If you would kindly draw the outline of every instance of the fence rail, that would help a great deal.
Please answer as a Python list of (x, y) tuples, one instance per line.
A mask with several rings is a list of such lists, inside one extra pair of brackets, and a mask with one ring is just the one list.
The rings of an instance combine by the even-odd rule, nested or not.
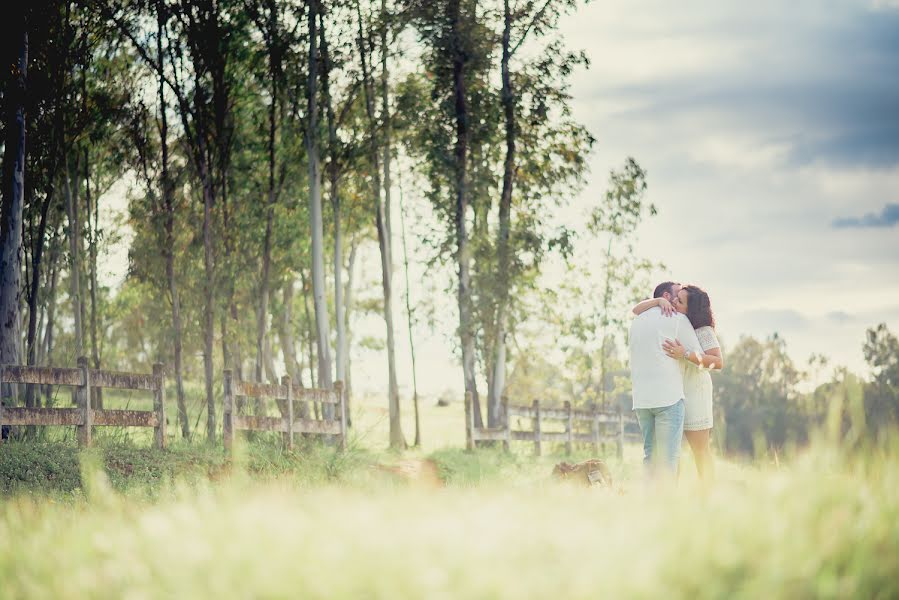
[[(282, 432), (286, 437), (288, 447), (293, 448), (295, 433), (337, 436), (342, 449), (346, 447), (347, 432), (346, 425), (346, 405), (342, 381), (335, 382), (333, 390), (305, 388), (292, 385), (289, 375), (282, 377), (281, 385), (267, 384), (234, 380), (231, 370), (224, 370), (224, 389), (223, 434), (225, 448), (229, 450), (233, 447), (237, 430)], [(277, 402), (282, 415), (278, 417), (238, 414), (239, 398), (272, 399)], [(321, 410), (322, 420), (308, 418), (308, 403), (328, 404), (337, 409), (335, 415), (328, 416), (335, 411)], [(295, 405), (298, 401), (303, 409), (296, 416)]]
[[(594, 452), (598, 451), (600, 443), (611, 441), (615, 443), (618, 456), (622, 457), (624, 438), (624, 416), (622, 411), (572, 410), (571, 403), (566, 401), (563, 408), (541, 408), (539, 400), (534, 400), (532, 406), (512, 405), (505, 396), (502, 400), (504, 421), (502, 426), (490, 428), (475, 426), (471, 392), (465, 394), (466, 448), (470, 450), (476, 447), (478, 441), (500, 441), (507, 451), (511, 441), (529, 441), (534, 443), (535, 453), (541, 455), (543, 442), (565, 442), (567, 454), (571, 454), (574, 443), (592, 444)], [(512, 430), (512, 417), (524, 417), (532, 420), (532, 430)], [(562, 421), (565, 425), (565, 432), (543, 432), (543, 424), (545, 420)], [(590, 433), (577, 433), (574, 425), (579, 422), (590, 422)]]
[[(89, 447), (92, 442), (92, 427), (97, 426), (116, 426), (151, 427), (155, 429), (154, 443), (157, 448), (164, 448), (166, 440), (165, 393), (165, 378), (163, 364), (154, 364), (152, 374), (132, 373), (90, 369), (86, 357), (78, 357), (78, 368), (37, 367), (14, 365), (0, 365), (0, 384), (27, 384), (68, 386), (73, 388), (75, 408), (0, 407), (0, 425), (47, 426), (52, 425), (73, 426), (77, 427), (77, 438), (80, 445)], [(110, 388), (151, 391), (154, 395), (154, 411), (95, 409), (90, 406), (91, 388)]]

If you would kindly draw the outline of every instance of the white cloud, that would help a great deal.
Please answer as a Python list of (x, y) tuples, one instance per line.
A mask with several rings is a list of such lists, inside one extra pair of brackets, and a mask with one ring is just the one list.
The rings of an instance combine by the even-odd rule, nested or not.
[[(659, 206), (661, 215), (641, 228), (640, 252), (666, 262), (669, 272), (656, 275), (702, 284), (711, 294), (723, 336), (734, 341), (743, 333), (763, 337), (780, 330), (797, 360), (819, 350), (859, 371), (865, 366), (860, 352), (865, 328), (881, 318), (899, 330), (899, 237), (891, 230), (834, 230), (835, 218), (879, 212), (899, 188), (899, 153), (896, 142), (884, 143), (870, 127), (896, 128), (897, 118), (878, 113), (884, 99), (899, 97), (895, 82), (885, 87), (878, 70), (860, 67), (895, 63), (889, 26), (899, 39), (899, 21), (873, 22), (863, 2), (832, 2), (825, 11), (806, 3), (759, 2), (744, 4), (695, 1), (675, 4), (660, 2), (608, 2), (591, 4), (586, 13), (571, 19), (574, 35), (565, 38), (584, 47), (594, 59), (595, 69), (579, 78), (573, 90), (577, 116), (586, 122), (599, 140), (599, 153), (592, 159), (593, 176), (578, 204), (600, 197), (607, 171), (631, 154), (649, 171), (649, 199)], [(594, 25), (589, 36), (581, 35), (585, 22)], [(848, 317), (835, 319), (827, 315), (837, 311)]]

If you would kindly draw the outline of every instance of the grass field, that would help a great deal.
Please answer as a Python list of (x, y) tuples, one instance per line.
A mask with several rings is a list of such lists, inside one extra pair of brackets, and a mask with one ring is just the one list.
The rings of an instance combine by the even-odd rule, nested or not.
[[(607, 458), (616, 480), (614, 489), (584, 489), (550, 480), (549, 473), (559, 454), (535, 459), (527, 443), (516, 444), (511, 455), (490, 449), (464, 453), (461, 404), (443, 407), (422, 403), (425, 448), (400, 454), (386, 453), (386, 418), (375, 399), (358, 402), (355, 438), (347, 454), (316, 445), (288, 454), (268, 438), (244, 444), (231, 465), (220, 451), (175, 443), (165, 454), (141, 447), (139, 437), (128, 441), (109, 439), (93, 452), (79, 453), (71, 446), (62, 454), (52, 445), (37, 459), (34, 448), (6, 447), (0, 470), (30, 467), (7, 463), (19, 452), (66, 480), (68, 488), (37, 486), (42, 474), (9, 489), (0, 504), (0, 592), (1, 598), (545, 598), (732, 598), (899, 598), (899, 445), (882, 445), (848, 453), (824, 441), (778, 464), (744, 464), (718, 460), (718, 481), (708, 494), (700, 493), (688, 454), (678, 488), (648, 487), (642, 479), (639, 447), (627, 446), (624, 461)], [(401, 467), (410, 464), (435, 464), (439, 480), (411, 477)]]

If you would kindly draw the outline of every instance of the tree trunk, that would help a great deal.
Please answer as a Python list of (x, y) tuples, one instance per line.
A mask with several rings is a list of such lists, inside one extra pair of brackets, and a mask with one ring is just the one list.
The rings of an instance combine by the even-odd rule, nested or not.
[[(37, 317), (42, 305), (40, 298), (40, 280), (49, 209), (53, 199), (54, 193), (52, 174), (49, 178), (51, 182), (41, 207), (37, 235), (33, 242), (30, 290), (28, 297), (29, 315), (26, 344), (27, 364), (33, 366), (38, 364), (38, 326)], [(35, 407), (34, 392), (35, 386), (26, 386), (25, 395), (25, 407)]]
[(84, 354), (83, 333), (83, 324), (81, 319), (80, 262), (78, 254), (80, 229), (78, 214), (77, 198), (75, 198), (68, 158), (65, 158), (65, 195), (68, 217), (69, 266), (70, 292), (74, 324), (75, 348), (75, 356), (80, 357)]
[[(204, 369), (207, 410), (207, 439), (210, 444), (214, 444), (216, 439), (216, 410), (214, 398), (213, 350), (214, 346), (214, 292), (215, 288), (212, 228), (213, 193), (209, 173), (201, 171), (201, 179), (203, 183), (203, 195), (204, 207), (203, 230), (205, 283), (204, 288)], [(205, 171), (206, 163), (202, 163)]]
[[(329, 340), (329, 323), (328, 310), (325, 295), (323, 244), (323, 229), (321, 199), (321, 179), (318, 137), (318, 100), (317, 96), (319, 56), (318, 51), (317, 19), (318, 1), (312, 0), (309, 5), (309, 16), (308, 20), (309, 34), (308, 77), (308, 120), (306, 130), (306, 142), (309, 165), (309, 208), (312, 244), (312, 281), (318, 355), (318, 378), (319, 386), (326, 389), (331, 388), (332, 382)], [(322, 409), (326, 417), (331, 419), (333, 411), (333, 405), (327, 405)]]
[(606, 383), (607, 367), (607, 323), (609, 322), (608, 313), (611, 302), (612, 288), (611, 256), (612, 236), (610, 236), (605, 257), (606, 263), (606, 275), (603, 298), (602, 341), (600, 351), (600, 406), (604, 411), (607, 407), (607, 387)]
[(467, 160), (469, 137), (468, 108), (465, 72), (468, 58), (463, 45), (460, 0), (454, 0), (449, 4), (452, 31), (451, 42), (455, 131), (454, 157), (455, 231), (459, 282), (457, 296), (460, 324), (459, 330), (465, 391), (471, 394), (475, 426), (482, 427), (483, 423), (475, 376), (475, 353), (470, 282), (470, 253), (466, 225), (466, 218), (469, 206)]
[[(86, 221), (89, 234), (88, 259), (89, 263), (88, 268), (90, 300), (90, 314), (91, 356), (94, 369), (100, 369), (100, 355), (98, 341), (97, 312), (97, 249), (96, 240), (98, 233), (99, 210), (97, 204), (99, 199), (92, 197), (90, 185), (90, 161), (89, 149), (85, 148), (85, 187), (86, 209), (87, 216)], [(91, 401), (94, 409), (103, 409), (102, 388), (92, 386), (91, 391), (92, 396)], [(91, 222), (92, 214), (94, 219), (93, 226)]]
[(391, 17), (387, 9), (387, 0), (381, 0), (381, 9), (380, 37), (381, 51), (381, 89), (382, 129), (383, 135), (382, 144), (384, 179), (385, 219), (389, 252), (391, 259), (393, 255), (392, 237), (391, 202), (391, 153), (392, 145), (391, 136), (392, 120), (389, 107), (388, 30), (392, 22)]
[(391, 121), (389, 106), (388, 50), (387, 41), (388, 14), (386, 8), (386, 0), (382, 0), (381, 11), (382, 18), (381, 29), (381, 89), (383, 134), (382, 143), (384, 178), (384, 194), (383, 203), (379, 207), (378, 219), (383, 223), (378, 226), (379, 236), (379, 244), (383, 244), (382, 257), (382, 279), (384, 290), (384, 307), (387, 330), (387, 338), (389, 389), (390, 447), (395, 448), (404, 448), (406, 444), (402, 428), (396, 367), (392, 296), (392, 272), (393, 274), (391, 223)]
[[(292, 316), (294, 283), (291, 279), (284, 284), (283, 292), (283, 307), (278, 328), (281, 348), (284, 359), (285, 367), (293, 382), (303, 388), (302, 369), (297, 359), (295, 342), (293, 332)], [(304, 402), (299, 404), (299, 417), (308, 419), (308, 404)]]
[(304, 387), (301, 364), (297, 359), (296, 350), (296, 344), (293, 332), (293, 321), (292, 317), (293, 305), (294, 281), (288, 280), (285, 284), (282, 292), (283, 298), (283, 308), (280, 321), (279, 334), (286, 368), (292, 380), (299, 386)]
[(353, 305), (353, 296), (354, 270), (357, 254), (358, 246), (354, 236), (350, 245), (350, 251), (347, 268), (347, 277), (345, 298), (345, 311), (344, 315), (346, 330), (345, 351), (346, 361), (345, 404), (346, 404), (347, 422), (348, 427), (352, 427), (352, 413), (351, 409), (353, 396), (352, 389), (352, 367), (351, 358), (349, 350), (352, 342), (352, 330), (350, 327), (350, 317), (352, 313)]
[(510, 72), (510, 43), (512, 19), (508, 0), (504, 0), (504, 26), (502, 38), (501, 77), (502, 82), (501, 101), (503, 106), (506, 149), (505, 153), (503, 182), (499, 208), (499, 223), (497, 244), (498, 256), (496, 280), (498, 284), (494, 368), (491, 380), (488, 408), (488, 427), (495, 427), (500, 424), (501, 398), (505, 382), (507, 313), (508, 309), (510, 280), (509, 273), (509, 241), (511, 226), (511, 205), (515, 172), (516, 140), (515, 101)]
[[(9, 74), (4, 97), (4, 128), (5, 132), (4, 147), (2, 192), (2, 207), (0, 211), (0, 364), (19, 364), (21, 272), (22, 225), (25, 179), (26, 116), (25, 111), (28, 56), (28, 37), (23, 7), (12, 8), (12, 24), (9, 41), (5, 43), (3, 60)], [(1, 385), (0, 397), (12, 396), (11, 386)]]
[(317, 388), (317, 384), (315, 368), (315, 349), (314, 345), (315, 335), (314, 324), (309, 307), (309, 284), (304, 270), (300, 270), (301, 279), (301, 283), (303, 291), (304, 309), (307, 328), (306, 332), (311, 388)]
[[(41, 363), (49, 366), (53, 366), (53, 350), (56, 303), (57, 297), (57, 287), (59, 271), (58, 259), (60, 252), (60, 243), (58, 239), (58, 234), (54, 234), (54, 240), (51, 250), (49, 264), (50, 268), (49, 287), (49, 292), (47, 302), (47, 309), (46, 324), (44, 332), (44, 359)], [(45, 406), (50, 406), (50, 400), (52, 392), (52, 386), (48, 385), (44, 387), (44, 395), (46, 399), (44, 403)]]
[[(311, 388), (318, 388), (316, 376), (315, 364), (316, 364), (315, 346), (313, 342), (315, 338), (314, 321), (310, 312), (308, 299), (309, 293), (309, 287), (304, 271), (301, 271), (301, 279), (303, 288), (305, 313), (307, 328), (306, 336), (307, 340), (308, 354)], [(317, 403), (312, 403), (314, 411), (314, 418), (320, 419), (319, 406)]]
[[(271, 336), (266, 336), (263, 352), (264, 365), (265, 373), (269, 383), (274, 384), (280, 384), (280, 379), (277, 374), (274, 362), (273, 350), (272, 345)], [(286, 412), (284, 412), (282, 416), (286, 416)]]
[[(359, 44), (360, 58), (363, 75), (363, 85), (367, 115), (372, 133), (371, 149), (376, 213), (376, 223), (381, 261), (384, 318), (387, 331), (388, 371), (389, 440), (390, 448), (401, 448), (405, 446), (401, 425), (395, 361), (395, 348), (392, 303), (392, 261), (390, 251), (390, 239), (386, 215), (385, 202), (381, 196), (380, 162), (378, 155), (377, 124), (374, 112), (374, 87), (367, 59), (369, 45), (366, 42), (360, 5), (357, 0), (356, 5), (359, 22)], [(390, 172), (385, 170), (385, 177)], [(387, 117), (385, 113), (385, 126)]]
[(269, 126), (268, 147), (269, 169), (269, 186), (266, 211), (266, 226), (263, 245), (263, 260), (260, 286), (259, 303), (256, 316), (256, 348), (255, 377), (258, 382), (262, 382), (263, 358), (269, 302), (269, 278), (271, 259), (271, 245), (274, 205), (276, 193), (275, 186), (275, 155), (277, 92), (274, 69), (273, 65), (271, 68), (272, 100), (269, 110)]
[(333, 261), (335, 300), (335, 317), (337, 333), (336, 348), (336, 379), (346, 384), (346, 334), (342, 280), (343, 259), (342, 254), (341, 203), (339, 185), (339, 145), (336, 120), (333, 108), (333, 101), (330, 91), (330, 75), (333, 68), (325, 34), (324, 20), (322, 17), (320, 35), (323, 62), (322, 89), (325, 103), (328, 127), (329, 162), (328, 167), (329, 183), (334, 225), (334, 244)]
[[(166, 275), (171, 303), (171, 314), (174, 339), (174, 368), (178, 416), (181, 429), (182, 439), (190, 439), (190, 426), (184, 393), (182, 357), (183, 349), (183, 335), (180, 310), (180, 299), (175, 272), (175, 234), (174, 229), (176, 213), (174, 198), (174, 188), (169, 171), (169, 153), (167, 139), (168, 128), (166, 100), (164, 90), (164, 78), (160, 75), (158, 83), (158, 92), (160, 107), (160, 139), (162, 160), (161, 167), (161, 183), (165, 216), (165, 248), (164, 248)], [(164, 56), (161, 42), (164, 28), (164, 18), (161, 2), (157, 1), (157, 58), (161, 67), (164, 63)]]
[(402, 239), (406, 292), (405, 296), (412, 370), (413, 386), (413, 403), (415, 422), (415, 434), (413, 446), (418, 448), (421, 444), (419, 402), (417, 386), (417, 376), (416, 361), (413, 328), (413, 312), (411, 304), (411, 291), (409, 275), (409, 262), (406, 238), (405, 217), (405, 213), (403, 199), (403, 190), (401, 182), (399, 182), (399, 204), (401, 223), (401, 235)]

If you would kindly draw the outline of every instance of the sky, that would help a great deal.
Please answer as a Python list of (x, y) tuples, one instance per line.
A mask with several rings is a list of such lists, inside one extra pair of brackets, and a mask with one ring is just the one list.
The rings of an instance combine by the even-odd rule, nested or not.
[(899, 327), (899, 2), (871, 2), (862, 0), (725, 2), (718, 0), (605, 0), (583, 6), (562, 24), (568, 46), (585, 49), (593, 62), (589, 71), (576, 74), (572, 90), (576, 116), (598, 139), (590, 183), (575, 203), (588, 202), (602, 195), (608, 171), (631, 155), (648, 171), (648, 198), (660, 212), (639, 231), (638, 252), (664, 262), (669, 269), (655, 277), (697, 284), (708, 291), (717, 317), (719, 335), (732, 345), (744, 334), (761, 338), (777, 332), (783, 336), (794, 359), (802, 364), (815, 351), (857, 371), (864, 371), (862, 348), (867, 327), (886, 321), (894, 333)]
[[(813, 351), (857, 372), (865, 372), (862, 350), (866, 329), (882, 321), (899, 333), (899, 1), (841, 0), (818, 1), (604, 0), (582, 5), (562, 22), (562, 34), (569, 48), (585, 50), (592, 62), (590, 70), (576, 72), (572, 81), (574, 115), (597, 139), (587, 184), (566, 210), (574, 216), (599, 202), (610, 171), (632, 155), (648, 173), (648, 198), (660, 212), (639, 229), (638, 253), (665, 263), (668, 269), (652, 276), (700, 285), (709, 292), (725, 347), (747, 334), (763, 339), (776, 331), (786, 339), (789, 353), (802, 366)], [(434, 308), (440, 325), (435, 332), (416, 331), (420, 388), (427, 394), (461, 395), (462, 376), (449, 339), (457, 319), (453, 297)], [(387, 381), (383, 352), (362, 349), (353, 358), (355, 388), (383, 394)], [(453, 273), (438, 276), (423, 270), (421, 251), (413, 241), (412, 299), (442, 293)], [(379, 264), (374, 246), (360, 257), (359, 276), (378, 290)], [(383, 321), (374, 315), (356, 322), (356, 337), (383, 337)], [(399, 372), (409, 374), (408, 345), (405, 334), (397, 333)], [(405, 325), (401, 293), (395, 303), (397, 329)], [(402, 376), (402, 391), (408, 393), (411, 378)], [(393, 284), (399, 289), (403, 282), (399, 267)]]
[[(648, 198), (660, 212), (639, 229), (638, 253), (664, 263), (668, 270), (652, 275), (658, 281), (670, 279), (701, 286), (709, 293), (725, 347), (747, 334), (763, 340), (777, 331), (795, 362), (804, 367), (811, 353), (820, 353), (856, 372), (867, 372), (862, 351), (866, 329), (883, 321), (899, 333), (899, 1), (835, 0), (822, 1), (604, 0), (582, 5), (562, 22), (561, 32), (569, 48), (585, 50), (591, 60), (591, 69), (575, 73), (572, 82), (574, 116), (597, 138), (587, 185), (567, 209), (572, 216), (599, 202), (610, 172), (632, 155), (648, 173)], [(444, 335), (423, 336), (418, 345), (420, 378), (426, 391), (462, 390), (461, 369), (452, 362)], [(356, 376), (373, 390), (382, 385), (383, 361), (372, 352), (372, 367), (360, 364)], [(407, 368), (405, 341), (400, 339), (400, 369)]]

